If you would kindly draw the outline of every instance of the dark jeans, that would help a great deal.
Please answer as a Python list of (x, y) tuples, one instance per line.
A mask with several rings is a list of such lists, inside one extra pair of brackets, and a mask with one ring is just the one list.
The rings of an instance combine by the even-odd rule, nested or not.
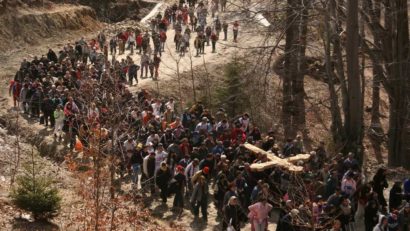
[(160, 57), (162, 57), (162, 49), (160, 44), (158, 47), (157, 45), (154, 49), (154, 54), (159, 54)]
[(52, 112), (43, 112), (44, 114), (44, 118), (45, 126), (49, 126), (48, 125), (49, 120), (50, 122), (51, 127), (53, 127), (55, 123), (54, 117)]
[(143, 77), (144, 71), (145, 68), (145, 77), (147, 77), (148, 73), (148, 67), (149, 67), (148, 63), (145, 63), (141, 64), (141, 75), (139, 76)]
[(214, 53), (216, 49), (216, 41), (212, 41), (212, 52)]
[(136, 81), (136, 83), (138, 83), (137, 74), (135, 73), (136, 74), (132, 74), (130, 75), (129, 73), (129, 84), (132, 85), (133, 85), (133, 79), (137, 80)]
[(179, 208), (183, 208), (184, 204), (183, 194), (182, 190), (178, 190), (180, 191), (176, 192), (173, 203), (173, 206)]
[(201, 208), (201, 210), (202, 216), (204, 220), (207, 220), (207, 213), (208, 201), (206, 197), (204, 197), (201, 201), (195, 202), (197, 203), (193, 205), (193, 212), (195, 216), (198, 216), (199, 214), (199, 208)]
[(163, 202), (166, 203), (167, 201), (167, 191), (168, 191), (166, 186), (164, 187), (163, 185), (161, 188), (160, 186), (161, 193), (160, 191), (160, 196)]
[(110, 47), (110, 53), (112, 54), (116, 54), (117, 51), (116, 46), (112, 46), (114, 47)]

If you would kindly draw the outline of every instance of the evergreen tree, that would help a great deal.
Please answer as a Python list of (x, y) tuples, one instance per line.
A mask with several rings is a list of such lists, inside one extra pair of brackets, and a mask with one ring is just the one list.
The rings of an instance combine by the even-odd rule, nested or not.
[(17, 178), (17, 186), (13, 190), (11, 194), (11, 198), (16, 206), (24, 210), (31, 212), (35, 220), (44, 219), (48, 219), (56, 216), (60, 208), (61, 198), (58, 193), (58, 191), (53, 185), (53, 180), (47, 176), (41, 175), (41, 165), (35, 162), (33, 157), (31, 163), (24, 165), (24, 170), (22, 175)]

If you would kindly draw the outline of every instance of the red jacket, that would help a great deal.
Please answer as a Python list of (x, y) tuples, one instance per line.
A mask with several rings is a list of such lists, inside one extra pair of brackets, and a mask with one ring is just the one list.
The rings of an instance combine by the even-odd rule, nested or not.
[(16, 98), (18, 98), (20, 96), (20, 92), (22, 87), (20, 83), (19, 82), (15, 82), (13, 79), (11, 82), (10, 80), (10, 85), (9, 92), (10, 94), (13, 93), (13, 97)]
[(138, 46), (142, 46), (143, 38), (142, 34), (139, 34), (136, 38), (136, 42)]
[(162, 31), (161, 33), (160, 31), (160, 38), (161, 42), (165, 42), (167, 38), (166, 32)]
[(183, 155), (190, 154), (191, 152), (191, 147), (189, 143), (183, 143), (179, 145), (180, 150), (182, 154)]
[(217, 35), (214, 33), (212, 33), (211, 36), (211, 41), (212, 41), (216, 42), (218, 39)]

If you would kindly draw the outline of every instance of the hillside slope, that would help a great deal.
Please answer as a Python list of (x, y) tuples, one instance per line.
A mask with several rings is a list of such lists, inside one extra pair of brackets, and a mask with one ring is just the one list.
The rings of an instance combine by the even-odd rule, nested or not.
[(70, 34), (77, 34), (93, 31), (100, 28), (100, 23), (96, 20), (96, 16), (94, 10), (88, 7), (62, 4), (63, 5), (55, 5), (53, 4), (46, 8), (25, 8), (11, 9), (0, 16), (0, 51), (2, 52), (26, 45), (38, 45), (42, 43), (44, 39), (56, 36), (62, 36), (66, 37)]

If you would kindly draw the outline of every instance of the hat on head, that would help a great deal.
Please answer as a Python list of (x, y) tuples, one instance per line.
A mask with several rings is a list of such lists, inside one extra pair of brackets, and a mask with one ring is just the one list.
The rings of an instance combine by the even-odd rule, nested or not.
[(228, 203), (230, 204), (235, 200), (238, 198), (235, 196), (231, 196), (229, 199)]
[(290, 212), (291, 216), (297, 216), (299, 214), (299, 210), (297, 209), (292, 209)]
[(177, 172), (183, 172), (184, 171), (184, 167), (180, 165), (179, 164), (176, 168)]
[(209, 173), (209, 167), (204, 167), (203, 170), (204, 173), (207, 174)]

